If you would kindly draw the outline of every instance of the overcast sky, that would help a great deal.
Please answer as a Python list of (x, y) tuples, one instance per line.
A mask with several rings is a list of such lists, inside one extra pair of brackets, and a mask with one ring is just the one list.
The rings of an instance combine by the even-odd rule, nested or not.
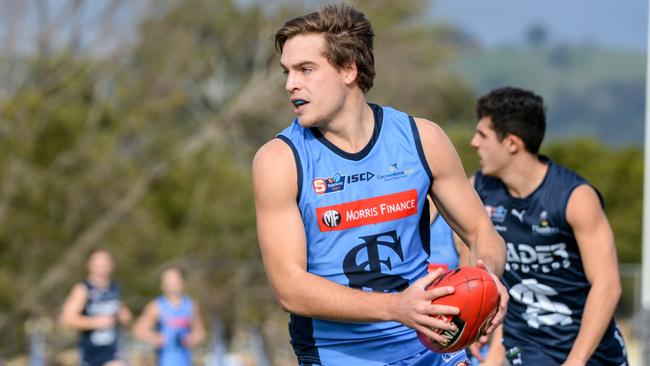
[(484, 46), (492, 46), (507, 43), (520, 43), (524, 38), (525, 31), (533, 24), (544, 24), (549, 31), (549, 41), (554, 42), (560, 41), (578, 43), (586, 41), (611, 47), (628, 49), (645, 50), (647, 42), (647, 25), (648, 7), (647, 0), (472, 0), (436, 0), (432, 9), (433, 20), (441, 20), (454, 24), (479, 40)]

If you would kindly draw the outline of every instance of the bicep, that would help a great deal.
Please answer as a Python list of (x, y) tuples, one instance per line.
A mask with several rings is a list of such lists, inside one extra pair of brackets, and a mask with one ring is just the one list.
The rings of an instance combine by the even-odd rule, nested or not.
[(86, 291), (82, 284), (76, 284), (72, 289), (70, 294), (64, 303), (61, 316), (66, 318), (79, 315), (82, 313), (86, 300)]
[(158, 308), (155, 302), (148, 303), (140, 317), (136, 320), (135, 328), (141, 330), (150, 330), (155, 324), (158, 318)]
[(581, 185), (572, 192), (567, 205), (567, 220), (572, 229), (577, 242), (586, 276), (591, 284), (597, 278), (609, 278), (614, 277), (618, 280), (616, 253), (613, 234), (596, 192), (593, 188), (587, 185)]
[(253, 165), (253, 181), (256, 207), (258, 239), (265, 267), (272, 285), (276, 291), (287, 281), (293, 271), (304, 271), (306, 267), (306, 239), (301, 215), (296, 201), (297, 191), (297, 174), (294, 157), (288, 146), (280, 140), (273, 140), (262, 148), (256, 156)]
[(433, 182), (431, 190), (431, 195), (436, 206), (445, 219), (459, 236), (465, 241), (470, 243), (468, 236), (477, 230), (478, 224), (482, 222), (487, 223), (487, 217), (478, 197), (466, 175), (459, 157), (453, 145), (449, 139), (439, 127), (428, 121), (420, 120), (418, 126), (426, 158), (433, 176)]

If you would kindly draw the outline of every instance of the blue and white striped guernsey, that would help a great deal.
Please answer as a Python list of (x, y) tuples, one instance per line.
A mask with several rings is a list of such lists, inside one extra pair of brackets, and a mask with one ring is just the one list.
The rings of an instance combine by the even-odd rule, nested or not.
[[(426, 274), (429, 240), (429, 210), (426, 196), (431, 184), (431, 174), (424, 156), (414, 118), (397, 110), (370, 104), (374, 114), (375, 126), (371, 141), (358, 153), (346, 153), (331, 143), (315, 128), (304, 128), (296, 121), (277, 136), (292, 148), (297, 166), (299, 191), (297, 200), (304, 224), (307, 240), (307, 267), (309, 272), (340, 284), (365, 291), (390, 292), (402, 291), (411, 283)], [(309, 318), (292, 314), (289, 326), (293, 348), (301, 364), (338, 365), (383, 365), (403, 360), (419, 353), (424, 349), (413, 330), (395, 322), (362, 323), (358, 322), (340, 322)]]

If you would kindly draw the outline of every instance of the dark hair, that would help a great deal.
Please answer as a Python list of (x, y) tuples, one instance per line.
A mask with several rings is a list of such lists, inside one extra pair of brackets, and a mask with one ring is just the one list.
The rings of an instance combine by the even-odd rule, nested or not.
[(543, 98), (527, 90), (511, 87), (503, 87), (492, 90), (478, 99), (476, 107), (476, 115), (479, 120), (488, 116), (492, 122), (492, 127), (500, 140), (511, 134), (521, 138), (527, 150), (533, 154), (537, 154), (544, 137), (546, 124), (545, 117), (545, 109)]
[(281, 55), (285, 42), (296, 35), (311, 33), (323, 34), (325, 38), (326, 48), (324, 55), (331, 64), (338, 69), (348, 66), (352, 63), (356, 64), (357, 70), (357, 77), (356, 82), (363, 92), (367, 92), (372, 88), (375, 75), (374, 65), (373, 44), (374, 33), (370, 22), (363, 13), (346, 4), (339, 5), (328, 5), (315, 12), (288, 20), (275, 34), (274, 39), (276, 49)]

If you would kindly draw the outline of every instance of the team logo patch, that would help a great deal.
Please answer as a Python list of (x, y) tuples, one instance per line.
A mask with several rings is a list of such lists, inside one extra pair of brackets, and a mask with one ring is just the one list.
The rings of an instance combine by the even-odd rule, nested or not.
[(550, 223), (548, 219), (548, 214), (546, 210), (544, 210), (540, 213), (539, 224), (537, 225), (532, 225), (531, 228), (533, 234), (541, 235), (546, 236), (557, 234), (560, 232), (560, 229), (556, 227), (550, 226)]
[(517, 210), (513, 208), (511, 210), (511, 214), (514, 216), (522, 223), (524, 222), (524, 217), (526, 210), (524, 209), (520, 211)]
[(402, 169), (400, 165), (396, 162), (397, 163), (391, 163), (388, 168), (388, 172), (384, 174), (377, 175), (377, 179), (385, 181), (395, 180), (396, 179), (405, 178), (412, 174), (416, 172), (416, 169), (412, 168)]
[(442, 353), (441, 356), (442, 360), (446, 362), (448, 362), (452, 360), (453, 358), (466, 355), (465, 350), (461, 350), (459, 351), (448, 353)]
[(340, 213), (336, 210), (328, 210), (323, 214), (322, 219), (321, 218), (322, 223), (331, 228), (337, 227), (341, 222), (341, 217)]
[(189, 317), (183, 316), (173, 316), (168, 319), (167, 320), (167, 326), (173, 329), (180, 329), (187, 328), (191, 326), (191, 320)]
[(320, 195), (328, 193), (340, 191), (344, 190), (345, 184), (345, 176), (344, 176), (337, 172), (332, 177), (324, 178), (315, 178), (312, 183), (313, 188), (314, 192)]
[(355, 201), (345, 203), (331, 206), (316, 208), (316, 214), (321, 232), (340, 230), (395, 220), (416, 214), (418, 211), (418, 194), (416, 190), (410, 190), (402, 192)]
[(349, 288), (365, 289), (378, 292), (389, 292), (402, 291), (409, 286), (409, 281), (398, 274), (392, 273), (395, 261), (404, 262), (404, 256), (401, 240), (396, 230), (363, 236), (359, 237), (360, 242), (349, 251), (345, 256), (343, 262), (344, 273), (349, 280)]
[(551, 297), (558, 295), (558, 292), (550, 286), (537, 282), (533, 277), (528, 279), (524, 279), (519, 283), (513, 286), (509, 291), (511, 299), (527, 306), (525, 313), (522, 314), (523, 319), (527, 321), (527, 325), (532, 328), (538, 329), (542, 326), (565, 326), (573, 323), (573, 313), (569, 307), (563, 303), (551, 301)]
[(493, 222), (495, 222), (502, 223), (505, 219), (506, 214), (507, 216), (507, 211), (504, 207), (500, 205), (496, 207), (488, 205), (486, 205), (485, 208), (488, 215)]

